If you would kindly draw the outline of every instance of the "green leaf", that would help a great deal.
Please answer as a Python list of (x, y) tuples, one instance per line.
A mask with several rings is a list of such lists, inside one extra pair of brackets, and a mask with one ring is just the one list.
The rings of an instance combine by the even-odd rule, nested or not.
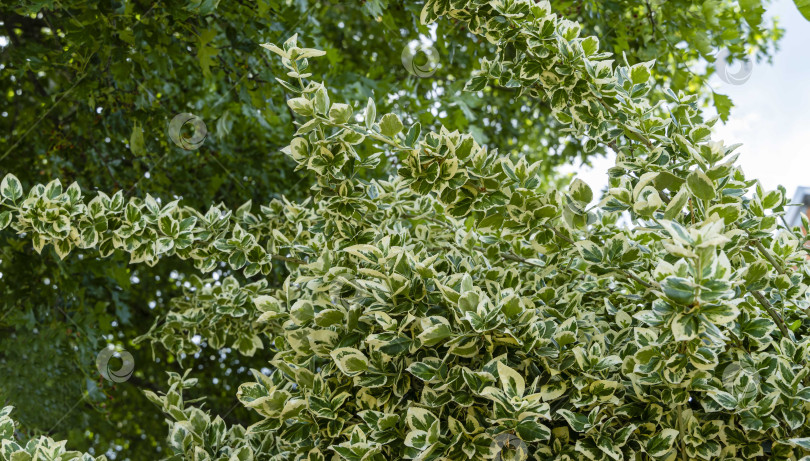
[(216, 62), (215, 58), (219, 53), (219, 49), (208, 45), (213, 41), (217, 34), (217, 30), (214, 27), (203, 30), (198, 37), (199, 41), (197, 47), (197, 56), (204, 75), (211, 75), (210, 66)]
[(129, 143), (131, 152), (137, 157), (143, 156), (146, 154), (145, 150), (145, 146), (142, 127), (136, 122), (133, 127), (132, 134), (131, 134)]
[(503, 389), (509, 396), (516, 397), (522, 397), (525, 390), (525, 382), (522, 376), (513, 369), (499, 361), (497, 364), (498, 375)]
[(537, 421), (530, 418), (526, 418), (519, 422), (516, 429), (519, 436), (522, 441), (531, 443), (532, 442), (537, 442), (550, 439), (551, 433), (550, 429)]
[(731, 110), (734, 105), (730, 97), (712, 91), (713, 98), (713, 102), (718, 114), (723, 122), (727, 122), (729, 118)]
[(569, 426), (577, 432), (584, 432), (593, 425), (592, 424), (587, 416), (564, 409), (561, 409), (556, 412), (561, 416), (568, 422)]
[(737, 399), (729, 393), (718, 390), (710, 391), (708, 394), (711, 398), (725, 409), (732, 410), (736, 408), (737, 404)]
[(336, 103), (331, 106), (329, 113), (329, 117), (331, 121), (337, 124), (344, 124), (351, 119), (352, 112), (352, 108), (350, 105), (341, 103)]
[(602, 254), (601, 250), (597, 244), (588, 240), (582, 240), (576, 242), (576, 246), (579, 251), (580, 255), (587, 261), (593, 263), (598, 263), (602, 262)]
[(688, 341), (698, 337), (700, 323), (696, 315), (686, 314), (682, 314), (678, 313), (673, 319), (671, 327), (673, 335), (676, 341)]
[(563, 395), (567, 389), (567, 384), (563, 381), (555, 381), (550, 383), (542, 385), (540, 389), (540, 395), (543, 401), (550, 401), (555, 400)]
[(406, 423), (411, 430), (425, 431), (428, 432), (433, 424), (439, 420), (437, 418), (433, 413), (426, 409), (414, 406), (412, 406), (407, 409), (406, 418)]
[(319, 127), (322, 123), (320, 119), (312, 119), (299, 127), (295, 134), (297, 136), (303, 135), (313, 131)]
[(771, 209), (781, 204), (783, 199), (782, 192), (778, 190), (774, 190), (767, 193), (762, 199), (762, 205), (764, 209)]
[(421, 124), (417, 122), (409, 128), (406, 137), (405, 144), (408, 146), (414, 146), (419, 137), (421, 133)]
[(10, 211), (2, 211), (4, 212), (0, 212), (0, 230), (2, 230), (6, 228), (11, 222), (12, 218), (12, 212)]
[(681, 225), (677, 221), (661, 220), (659, 222), (673, 239), (675, 242), (685, 245), (690, 245), (695, 242), (687, 230)]
[(440, 371), (442, 368), (446, 369), (438, 358), (429, 357), (420, 362), (415, 362), (408, 366), (407, 371), (423, 381), (433, 381), (441, 378)]
[(322, 83), (321, 85), (315, 93), (314, 102), (314, 109), (316, 113), (325, 115), (329, 112), (330, 106), (330, 102), (327, 89)]
[(683, 305), (692, 305), (696, 299), (695, 292), (695, 285), (689, 280), (681, 277), (669, 276), (661, 284), (665, 294), (672, 300)]
[(431, 326), (424, 330), (418, 337), (422, 341), (423, 345), (429, 347), (438, 344), (445, 339), (452, 336), (452, 332), (448, 323), (439, 323)]
[(584, 204), (590, 203), (593, 199), (593, 193), (590, 187), (583, 181), (577, 178), (571, 184), (570, 189), (570, 193), (573, 199), (578, 201)]
[(346, 347), (333, 350), (330, 354), (334, 362), (341, 371), (348, 376), (355, 376), (367, 370), (368, 370), (369, 364), (368, 358), (359, 350)]
[(295, 137), (291, 142), (290, 146), (288, 148), (283, 150), (284, 152), (297, 162), (301, 163), (306, 160), (309, 155), (309, 144), (306, 138), (300, 137)]
[(296, 113), (303, 116), (308, 117), (314, 115), (314, 111), (313, 104), (310, 100), (304, 97), (300, 97), (287, 100), (288, 106)]
[(274, 44), (272, 43), (266, 43), (259, 45), (262, 47), (269, 50), (274, 53), (284, 58), (289, 58), (289, 56), (285, 51)]
[(376, 106), (374, 101), (372, 98), (368, 98), (368, 102), (364, 114), (364, 121), (366, 128), (370, 130), (374, 124), (376, 120)]
[(389, 137), (393, 137), (397, 134), (403, 129), (403, 125), (398, 115), (390, 113), (383, 116), (380, 121), (380, 130), (382, 134)]
[(296, 59), (299, 59), (326, 56), (327, 52), (322, 50), (309, 48), (305, 48), (298, 51), (298, 55)]
[(598, 51), (599, 47), (599, 41), (597, 37), (594, 36), (590, 36), (582, 41), (582, 46), (585, 56), (590, 56), (594, 54)]
[(797, 446), (807, 451), (810, 451), (810, 437), (804, 437), (802, 438), (794, 438), (788, 439), (788, 442), (792, 445)]
[(19, 199), (23, 196), (23, 190), (19, 180), (13, 175), (8, 173), (0, 183), (0, 194), (3, 198), (15, 203)]
[(698, 198), (704, 200), (710, 200), (715, 198), (716, 194), (714, 186), (710, 178), (700, 170), (693, 170), (687, 177), (687, 185), (692, 193)]
[(645, 450), (647, 454), (653, 457), (662, 457), (668, 453), (671, 450), (678, 435), (678, 431), (674, 429), (663, 429), (663, 430), (648, 440), (645, 446)]
[(683, 188), (672, 198), (664, 211), (664, 218), (671, 220), (676, 218), (683, 213), (683, 208), (689, 200), (689, 195), (687, 189)]
[(810, 21), (810, 0), (794, 0), (794, 3), (799, 11), (806, 20)]
[(642, 84), (647, 82), (650, 76), (650, 72), (648, 67), (644, 62), (639, 64), (633, 65), (630, 69), (630, 78), (633, 84)]
[(765, 13), (765, 9), (761, 0), (739, 0), (739, 2), (742, 12), (743, 17), (751, 28), (758, 29), (762, 21), (763, 14)]
[(466, 82), (464, 89), (465, 92), (474, 92), (483, 90), (487, 86), (488, 80), (486, 76), (475, 76)]
[(597, 441), (597, 445), (600, 450), (606, 454), (611, 458), (618, 461), (623, 459), (622, 452), (616, 447), (611, 438), (606, 435), (601, 435)]
[(717, 325), (722, 325), (727, 324), (735, 320), (739, 315), (739, 310), (735, 307), (731, 305), (721, 304), (711, 305), (703, 306), (699, 311), (710, 321)]

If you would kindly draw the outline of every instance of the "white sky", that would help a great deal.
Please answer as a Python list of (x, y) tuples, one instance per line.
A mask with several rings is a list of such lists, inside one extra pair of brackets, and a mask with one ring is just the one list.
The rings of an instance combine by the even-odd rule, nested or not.
[[(710, 82), (715, 91), (730, 96), (735, 105), (725, 126), (720, 120), (714, 129), (713, 140), (724, 140), (726, 144), (743, 143), (736, 151), (741, 153), (739, 161), (747, 177), (759, 179), (766, 190), (770, 190), (781, 184), (785, 186), (790, 198), (798, 186), (810, 186), (810, 23), (802, 17), (791, 0), (776, 0), (768, 7), (768, 15), (777, 17), (785, 33), (772, 64), (754, 62), (750, 78), (742, 85), (726, 84), (715, 75)], [(614, 165), (614, 157), (595, 159), (593, 168), (573, 164), (564, 170), (575, 173), (597, 192), (607, 185), (607, 169)], [(732, 67), (730, 71), (735, 72), (738, 68)]]

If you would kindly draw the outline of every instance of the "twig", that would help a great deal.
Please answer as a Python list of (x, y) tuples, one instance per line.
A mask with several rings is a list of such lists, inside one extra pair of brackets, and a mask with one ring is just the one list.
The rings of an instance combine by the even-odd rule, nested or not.
[(619, 273), (620, 272), (629, 278), (639, 283), (649, 289), (656, 288), (660, 289), (660, 285), (654, 282), (652, 284), (643, 280), (636, 275), (631, 272), (619, 269)]
[(543, 268), (546, 267), (532, 262), (526, 259), (516, 255), (512, 253), (500, 253), (500, 256), (508, 260), (519, 262), (536, 267)]
[(779, 328), (785, 338), (793, 339), (788, 330), (782, 319), (769, 302), (759, 291), (753, 290), (751, 292), (763, 306), (768, 313), (775, 322)]
[(773, 257), (762, 244), (759, 239), (753, 241), (757, 248), (774, 267), (780, 274), (785, 274), (785, 270), (782, 267)]
[(0, 157), (0, 161), (1, 160), (8, 156), (21, 141), (25, 138), (28, 133), (40, 123), (42, 119), (50, 113), (53, 108), (61, 102), (87, 75), (86, 73), (76, 81), (73, 86), (60, 96), (58, 100), (51, 105), (48, 110), (33, 123), (23, 135), (19, 137), (15, 143)]
[(273, 255), (270, 257), (274, 260), (289, 262), (301, 265), (307, 264), (307, 262), (301, 259), (285, 257), (280, 255)]
[(543, 226), (552, 231), (558, 237), (572, 245), (575, 245), (575, 242), (567, 236), (554, 227), (544, 222)]
[(650, 4), (649, 1), (645, 1), (648, 14), (648, 18), (650, 22), (652, 30), (653, 41), (655, 40), (655, 36), (657, 28), (656, 25), (654, 18), (652, 9)]

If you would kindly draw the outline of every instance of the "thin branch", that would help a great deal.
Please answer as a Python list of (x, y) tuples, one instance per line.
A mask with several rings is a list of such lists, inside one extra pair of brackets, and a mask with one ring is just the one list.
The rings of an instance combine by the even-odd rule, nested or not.
[(649, 289), (655, 288), (660, 289), (660, 285), (655, 282), (651, 283), (645, 281), (633, 273), (629, 271), (621, 270), (620, 268), (619, 272), (620, 272), (629, 278), (639, 283)]
[(777, 325), (785, 338), (793, 339), (788, 330), (783, 320), (782, 319), (767, 299), (758, 291), (754, 290), (750, 292), (757, 298), (757, 299), (762, 305)]
[(545, 266), (534, 263), (526, 259), (516, 255), (512, 253), (500, 253), (500, 256), (508, 260), (519, 262), (536, 267), (545, 268)]
[(779, 264), (762, 244), (760, 240), (756, 239), (754, 243), (757, 248), (774, 267), (780, 274), (785, 274), (784, 268)]
[(650, 22), (652, 30), (653, 41), (655, 40), (655, 36), (657, 28), (656, 25), (652, 9), (650, 4), (649, 1), (645, 1), (648, 14), (648, 18)]
[(558, 237), (572, 245), (575, 245), (575, 242), (570, 238), (554, 227), (544, 222), (543, 226), (550, 230)]
[(289, 262), (301, 265), (307, 264), (307, 262), (301, 259), (285, 257), (280, 255), (273, 255), (270, 257), (274, 260)]
[(422, 219), (427, 220), (438, 225), (440, 225), (450, 230), (454, 230), (457, 229), (449, 223), (440, 220), (434, 217), (429, 215), (425, 215), (419, 216), (408, 214), (403, 214), (402, 217), (408, 219)]

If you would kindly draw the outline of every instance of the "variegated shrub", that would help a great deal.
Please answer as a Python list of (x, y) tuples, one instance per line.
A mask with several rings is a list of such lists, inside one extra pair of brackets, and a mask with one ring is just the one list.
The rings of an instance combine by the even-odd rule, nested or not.
[[(243, 354), (266, 356), (270, 371), (239, 387), (238, 400), (256, 413), (254, 425), (233, 427), (182, 400), (195, 379), (172, 374), (165, 395), (147, 394), (169, 415), (172, 459), (217, 460), (327, 460), (630, 459), (810, 459), (810, 331), (806, 240), (799, 228), (789, 229), (778, 223), (788, 206), (783, 189), (765, 192), (735, 164), (737, 146), (710, 140), (713, 123), (701, 115), (694, 96), (668, 91), (669, 101), (650, 102), (650, 63), (616, 67), (595, 37), (579, 37), (580, 25), (554, 16), (547, 3), (522, 0), (427, 0), (420, 21), (452, 20), (497, 46), (498, 53), (482, 61), (466, 89), (478, 92), (491, 83), (516, 89), (520, 97), (550, 105), (570, 136), (584, 141), (587, 148), (606, 144), (618, 154), (602, 199), (578, 179), (561, 191), (544, 182), (539, 164), (529, 164), (520, 155), (479, 144), (470, 134), (446, 131), (424, 133), (408, 114), (377, 114), (375, 101), (331, 101), (329, 89), (307, 70), (324, 52), (300, 46), (296, 36), (280, 46), (266, 44), (287, 70), (278, 80), (291, 96), (288, 103), (300, 122), (298, 132), (285, 151), (304, 173), (318, 177), (312, 199), (300, 204), (276, 200), (255, 211), (249, 202), (232, 214), (217, 206), (204, 213), (170, 202), (99, 194), (87, 203), (76, 184), (64, 189), (57, 181), (25, 191), (13, 175), (3, 179), (1, 224), (29, 236), (38, 250), (51, 243), (62, 258), (73, 250), (131, 253), (133, 262), (156, 263), (161, 256), (192, 259), (203, 273), (226, 261), (234, 275), (217, 287), (199, 278), (144, 338), (180, 353), (197, 350), (190, 337), (199, 333), (212, 348), (232, 345)], [(384, 179), (360, 180), (357, 171), (374, 169), (385, 155), (399, 168)], [(28, 459), (19, 445), (3, 430), (2, 459)], [(275, 284), (265, 280), (273, 264), (285, 264), (290, 276)]]

